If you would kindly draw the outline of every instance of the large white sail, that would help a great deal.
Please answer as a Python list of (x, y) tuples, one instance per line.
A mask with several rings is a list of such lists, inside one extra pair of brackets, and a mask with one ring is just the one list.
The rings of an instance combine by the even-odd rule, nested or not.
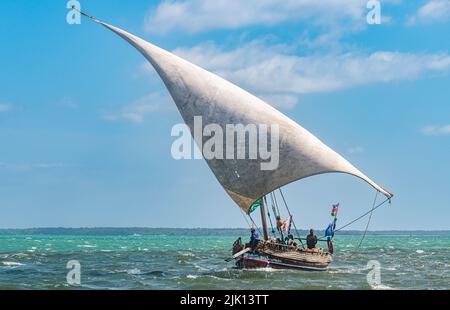
[(122, 37), (142, 53), (155, 69), (167, 87), (185, 122), (194, 133), (194, 116), (202, 116), (204, 124), (212, 123), (220, 125), (225, 130), (225, 124), (279, 124), (279, 163), (278, 168), (271, 170), (260, 170), (261, 159), (238, 159), (234, 160), (226, 159), (213, 159), (206, 161), (222, 186), (231, 197), (246, 213), (255, 200), (272, 191), (293, 181), (318, 174), (334, 172), (351, 174), (362, 179), (389, 198), (393, 195), (374, 182), (342, 157), (301, 126), (262, 100), (224, 79), (146, 41), (123, 30), (97, 20), (93, 19)]

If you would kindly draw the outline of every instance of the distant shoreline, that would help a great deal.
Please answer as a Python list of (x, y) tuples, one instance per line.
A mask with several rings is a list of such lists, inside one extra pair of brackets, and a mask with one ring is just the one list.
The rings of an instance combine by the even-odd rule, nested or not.
[[(248, 233), (248, 228), (160, 228), (138, 227), (81, 227), (77, 228), (57, 227), (43, 227), (41, 228), (28, 228), (24, 229), (18, 228), (0, 229), (0, 235), (69, 235), (114, 236), (125, 236), (136, 235), (140, 236), (163, 235), (174, 235), (178, 236), (182, 235), (191, 236), (213, 236), (242, 235)], [(368, 235), (450, 235), (450, 230), (372, 230), (367, 232)], [(338, 235), (360, 235), (364, 233), (362, 230), (341, 230)], [(298, 230), (303, 235), (307, 234), (307, 230)], [(316, 230), (316, 234), (323, 234), (323, 230)]]

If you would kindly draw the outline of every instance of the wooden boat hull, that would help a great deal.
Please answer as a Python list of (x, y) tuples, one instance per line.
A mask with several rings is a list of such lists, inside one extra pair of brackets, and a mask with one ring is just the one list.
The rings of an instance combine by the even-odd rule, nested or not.
[(236, 266), (239, 268), (248, 269), (261, 268), (265, 268), (269, 267), (269, 262), (266, 258), (262, 257), (257, 258), (253, 257), (239, 257), (236, 262)]
[(261, 241), (253, 253), (246, 253), (236, 258), (236, 266), (239, 268), (267, 268), (265, 267), (280, 269), (292, 269), (318, 271), (325, 270), (332, 261), (332, 255), (328, 253), (324, 253), (322, 249), (315, 249), (311, 250), (305, 249), (299, 249), (295, 247), (271, 242)]
[(289, 260), (276, 259), (262, 256), (258, 258), (250, 257), (240, 257), (236, 259), (236, 265), (238, 268), (247, 269), (265, 268), (284, 269), (309, 270), (307, 271), (322, 271), (327, 269), (328, 265), (322, 264), (318, 264), (310, 263), (306, 261), (302, 262), (297, 261)]

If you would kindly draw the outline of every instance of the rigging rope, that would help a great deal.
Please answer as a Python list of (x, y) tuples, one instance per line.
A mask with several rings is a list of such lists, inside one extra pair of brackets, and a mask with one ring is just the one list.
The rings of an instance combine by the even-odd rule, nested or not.
[(251, 228), (251, 224), (250, 223), (247, 219), (244, 212), (240, 207), (239, 210), (240, 210), (242, 215), (243, 215), (244, 219), (249, 227), (250, 228)]
[(386, 198), (385, 200), (374, 207), (370, 210), (363, 214), (357, 218), (353, 220), (341, 227), (335, 230), (335, 232), (342, 230), (342, 229), (347, 227), (357, 221), (364, 217), (370, 213), (374, 211), (383, 205), (387, 202), (389, 201), (390, 203), (390, 198)]
[(275, 193), (273, 192), (272, 191), (273, 197), (275, 204), (276, 207), (278, 212), (278, 216), (282, 217), (281, 216), (281, 214), (279, 210), (278, 204)]
[[(270, 193), (272, 208), (275, 218), (276, 222), (276, 226), (277, 230), (280, 235), (281, 239), (283, 239), (283, 236), (281, 231), (279, 227), (278, 226), (278, 222), (277, 218), (280, 217), (281, 217), (278, 207), (274, 198), (274, 196), (275, 196), (273, 192)], [(273, 235), (276, 237), (276, 234)], [(278, 214), (277, 212), (278, 209)]]
[[(269, 220), (271, 227), (271, 231), (274, 236), (275, 236), (275, 232), (272, 221), (270, 214), (269, 208), (267, 208), (267, 212)], [(263, 197), (263, 198), (266, 205), (268, 206), (266, 196)]]
[[(377, 199), (378, 194), (378, 190), (375, 198), (374, 203), (371, 209), (353, 220), (342, 226), (337, 229), (334, 230), (335, 233), (351, 225), (357, 221), (363, 218), (369, 214), (371, 218), (373, 213), (376, 209), (377, 209), (382, 206), (387, 202), (391, 203), (391, 199), (387, 198), (379, 204), (375, 204)], [(298, 237), (297, 239), (302, 243), (302, 247), (305, 248), (298, 230), (292, 217), (291, 217), (292, 223), (296, 232)], [(279, 190), (282, 197), (283, 201), (290, 216), (292, 215), (291, 214), (282, 191), (281, 188)], [(250, 214), (248, 214), (249, 217), (254, 226), (258, 231), (261, 235), (261, 232), (259, 228), (254, 221)], [(370, 222), (370, 218), (369, 218), (363, 238), (365, 237)], [(327, 236), (324, 236), (317, 240), (322, 241), (326, 241), (322, 239), (326, 237)], [(246, 220), (250, 227), (250, 225), (246, 218)], [(269, 217), (270, 219), (270, 215), (269, 213)], [(363, 240), (361, 240), (360, 245), (362, 241)], [(266, 202), (267, 204), (267, 199)], [(275, 214), (275, 209), (274, 212)], [(271, 224), (272, 226), (272, 221)], [(273, 231), (273, 226), (272, 229)]]
[(260, 229), (256, 224), (250, 214), (248, 214), (248, 215), (252, 222), (254, 227), (257, 229), (260, 235), (262, 234)]
[[(366, 216), (370, 213), (372, 213), (377, 209), (383, 205), (387, 202), (391, 203), (391, 202), (390, 198), (386, 198), (385, 200), (374, 207), (370, 210), (366, 212), (360, 216), (346, 224), (339, 228), (333, 231), (335, 232), (335, 233), (349, 226), (362, 218)], [(327, 237), (325, 236), (322, 237), (317, 240), (320, 241), (326, 241), (326, 239), (322, 239)]]
[(272, 208), (275, 218), (278, 216), (280, 216), (279, 209), (277, 213), (277, 210), (278, 208), (275, 202), (273, 192), (271, 192), (270, 195)]
[(283, 194), (281, 188), (279, 188), (279, 191), (281, 195), (283, 201), (285, 205), (289, 215), (295, 230), (298, 238), (301, 243), (303, 248), (305, 248), (303, 242), (302, 242), (300, 234), (293, 219), (293, 217), (289, 209)]
[(281, 238), (282, 242), (284, 242), (284, 237), (282, 229), (283, 228), (278, 225), (278, 218), (281, 219), (281, 215), (276, 198), (276, 196), (274, 192), (269, 193), (271, 194), (272, 203), (274, 204), (276, 208), (278, 213), (276, 216), (276, 226)]
[(362, 243), (365, 238), (369, 225), (370, 224), (374, 209), (376, 202), (378, 197), (379, 191), (377, 191), (374, 199), (372, 207), (368, 221), (363, 235), (358, 246), (358, 248), (360, 248), (362, 244)]

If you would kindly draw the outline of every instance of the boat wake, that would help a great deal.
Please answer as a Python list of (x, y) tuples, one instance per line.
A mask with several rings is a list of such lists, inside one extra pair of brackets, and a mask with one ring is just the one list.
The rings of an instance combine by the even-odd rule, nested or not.
[(24, 264), (16, 262), (3, 261), (5, 262), (0, 262), (0, 266), (11, 267), (19, 266), (23, 266)]

